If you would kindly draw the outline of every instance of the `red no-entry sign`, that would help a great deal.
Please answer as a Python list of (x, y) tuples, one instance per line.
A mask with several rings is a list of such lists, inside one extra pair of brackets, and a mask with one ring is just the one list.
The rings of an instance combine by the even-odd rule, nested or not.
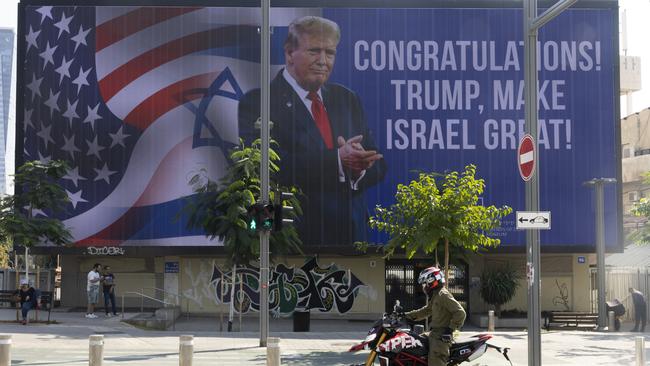
[(518, 166), (521, 177), (524, 181), (530, 180), (534, 173), (537, 158), (536, 154), (537, 154), (534, 141), (531, 135), (527, 134), (522, 137), (522, 138), (519, 144), (518, 153)]

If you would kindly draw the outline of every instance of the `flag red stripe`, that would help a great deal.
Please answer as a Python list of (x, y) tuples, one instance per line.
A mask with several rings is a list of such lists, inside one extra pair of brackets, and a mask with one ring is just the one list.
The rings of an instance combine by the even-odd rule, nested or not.
[(219, 72), (213, 72), (194, 76), (190, 78), (177, 82), (162, 89), (150, 96), (142, 102), (127, 115), (123, 121), (141, 130), (145, 130), (152, 123), (161, 116), (174, 108), (187, 102), (193, 100), (203, 97), (206, 91)]
[(197, 7), (143, 7), (127, 13), (97, 26), (96, 31), (96, 50), (97, 52), (125, 38), (146, 28), (165, 21), (174, 17), (203, 8)]
[(196, 33), (174, 40), (149, 51), (134, 58), (113, 71), (105, 77), (99, 81), (99, 86), (103, 99), (107, 102), (124, 87), (145, 73), (157, 67), (175, 59), (203, 50), (220, 47), (237, 43), (237, 38), (238, 26), (229, 26)]

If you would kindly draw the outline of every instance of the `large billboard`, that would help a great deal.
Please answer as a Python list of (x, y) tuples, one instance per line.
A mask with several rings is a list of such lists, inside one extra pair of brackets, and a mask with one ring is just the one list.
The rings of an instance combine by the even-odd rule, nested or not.
[[(365, 221), (376, 205), (391, 205), (398, 183), (408, 183), (418, 171), (447, 172), (474, 163), (487, 188), (481, 200), (484, 205), (509, 205), (515, 210), (525, 210), (524, 185), (518, 174), (516, 149), (524, 130), (522, 11), (516, 8), (272, 8), (271, 95), (272, 136), (279, 142), (281, 182), (300, 186), (305, 214), (298, 228), (307, 247), (349, 247), (353, 241), (385, 242), (386, 238), (368, 229)], [(196, 246), (215, 245), (197, 231), (188, 231), (177, 215), (185, 197), (192, 195), (189, 178), (202, 170), (213, 180), (222, 176), (228, 164), (226, 156), (242, 136), (248, 142), (260, 134), (253, 126), (259, 115), (260, 12), (258, 8), (85, 6), (21, 6), (24, 61), (17, 160), (66, 159), (72, 167), (62, 182), (71, 201), (63, 218), (74, 234), (76, 245)], [(594, 193), (582, 183), (596, 177), (620, 177), (618, 146), (617, 10), (613, 7), (571, 8), (541, 29), (539, 40), (539, 95), (540, 209), (552, 212), (552, 229), (541, 233), (542, 247), (555, 251), (594, 250)], [(620, 245), (619, 187), (610, 186), (605, 189), (606, 244), (614, 249)], [(496, 234), (507, 249), (525, 246), (525, 233), (516, 231), (513, 213)], [(289, 32), (289, 23), (309, 15), (329, 20), (313, 28), (308, 21)], [(329, 27), (340, 28), (340, 40), (329, 32)]]

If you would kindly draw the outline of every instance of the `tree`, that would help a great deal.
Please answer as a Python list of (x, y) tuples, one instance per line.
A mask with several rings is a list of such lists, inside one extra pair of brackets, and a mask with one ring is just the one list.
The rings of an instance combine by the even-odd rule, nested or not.
[(521, 274), (507, 262), (506, 264), (495, 268), (485, 269), (481, 275), (480, 290), (480, 294), (484, 301), (489, 304), (495, 306), (496, 317), (501, 315), (501, 306), (511, 300), (514, 296), (519, 285), (519, 281), (521, 278)]
[(398, 185), (395, 197), (396, 202), (386, 209), (378, 205), (375, 210), (375, 215), (368, 220), (371, 227), (389, 234), (389, 241), (383, 248), (388, 258), (398, 249), (404, 249), (409, 260), (419, 251), (428, 254), (435, 253), (440, 245), (444, 245), (444, 261), (445, 275), (448, 279), (450, 243), (455, 252), (462, 251), (476, 252), (480, 249), (494, 247), (500, 245), (500, 240), (489, 236), (492, 231), (500, 226), (502, 218), (513, 211), (508, 205), (500, 208), (493, 206), (486, 207), (478, 204), (479, 196), (483, 193), (485, 185), (484, 180), (475, 178), (476, 169), (475, 165), (468, 165), (462, 175), (454, 171), (443, 176), (436, 173), (420, 173), (418, 179), (411, 181), (409, 185)]
[[(209, 238), (222, 240), (229, 262), (233, 265), (232, 280), (234, 284), (237, 265), (246, 265), (259, 259), (260, 254), (259, 237), (257, 233), (249, 228), (248, 208), (260, 200), (260, 163), (261, 159), (260, 140), (258, 139), (249, 146), (245, 146), (242, 139), (239, 146), (230, 152), (230, 164), (224, 177), (218, 183), (209, 179), (205, 171), (200, 172), (192, 177), (189, 182), (196, 194), (187, 200), (182, 212), (188, 216), (187, 225), (190, 229), (202, 229)], [(302, 253), (301, 248), (302, 244), (294, 227), (290, 225), (284, 225), (281, 231), (273, 232), (269, 239), (270, 250), (273, 255), (293, 253)], [(272, 179), (279, 171), (279, 157), (273, 149), (269, 149), (271, 200), (275, 199), (275, 192), (289, 192), (294, 193), (293, 197), (284, 201), (282, 205), (293, 207), (292, 215), (295, 219), (302, 213), (298, 199), (299, 189), (295, 187), (281, 187)], [(233, 309), (232, 292), (229, 326), (230, 331)]]
[[(631, 211), (634, 216), (644, 217), (648, 220), (645, 226), (636, 231), (631, 233), (629, 237), (630, 239), (638, 244), (645, 244), (650, 243), (650, 200), (646, 197), (640, 199), (638, 203), (635, 204)], [(643, 174), (645, 184), (650, 184), (650, 171)]]
[[(28, 265), (27, 261), (28, 249), (38, 244), (47, 242), (58, 245), (70, 244), (72, 237), (70, 232), (59, 219), (52, 216), (63, 209), (69, 200), (66, 192), (57, 182), (67, 174), (67, 164), (63, 161), (56, 160), (45, 163), (38, 161), (29, 161), (19, 167), (14, 177), (17, 194), (0, 197), (0, 229), (1, 241), (20, 245), (25, 248), (26, 277), (28, 278)], [(48, 213), (50, 216), (34, 216), (37, 211)]]

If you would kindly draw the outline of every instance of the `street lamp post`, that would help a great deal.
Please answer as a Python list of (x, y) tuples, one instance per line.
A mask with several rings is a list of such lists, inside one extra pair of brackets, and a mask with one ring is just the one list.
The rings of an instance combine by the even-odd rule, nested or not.
[(603, 330), (607, 325), (607, 318), (605, 306), (606, 276), (605, 269), (604, 216), (604, 185), (616, 183), (616, 179), (612, 178), (595, 178), (582, 184), (586, 186), (592, 186), (595, 188), (596, 210), (595, 221), (597, 261), (598, 304), (598, 329)]

